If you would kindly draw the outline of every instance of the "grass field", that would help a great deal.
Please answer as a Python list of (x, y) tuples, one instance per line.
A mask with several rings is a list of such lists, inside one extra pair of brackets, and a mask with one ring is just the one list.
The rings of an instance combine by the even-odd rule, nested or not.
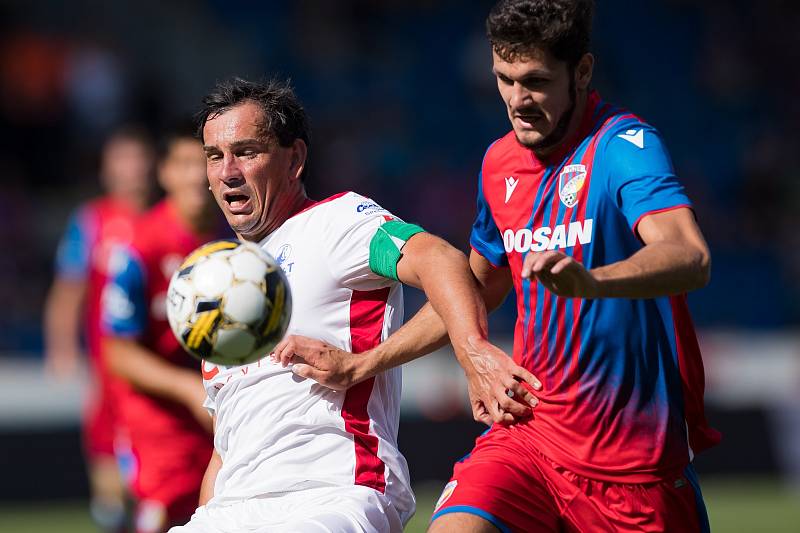
[[(794, 494), (784, 490), (775, 480), (745, 479), (703, 480), (703, 489), (710, 516), (712, 531), (719, 533), (757, 532), (762, 533), (800, 533), (800, 494)], [(0, 533), (90, 533), (94, 531), (84, 502), (69, 503), (0, 505)], [(417, 486), (418, 504), (417, 514), (408, 525), (406, 532), (415, 533), (424, 532), (440, 487), (433, 485)]]

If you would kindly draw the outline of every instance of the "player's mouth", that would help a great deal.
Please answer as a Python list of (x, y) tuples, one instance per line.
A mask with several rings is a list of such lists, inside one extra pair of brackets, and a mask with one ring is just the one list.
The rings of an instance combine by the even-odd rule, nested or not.
[(533, 129), (538, 121), (539, 121), (545, 117), (540, 114), (535, 114), (525, 115), (519, 114), (514, 117), (518, 125), (525, 129)]
[(252, 213), (252, 203), (249, 195), (241, 191), (230, 191), (223, 193), (223, 200), (227, 205), (227, 209), (231, 214), (238, 215), (244, 215)]

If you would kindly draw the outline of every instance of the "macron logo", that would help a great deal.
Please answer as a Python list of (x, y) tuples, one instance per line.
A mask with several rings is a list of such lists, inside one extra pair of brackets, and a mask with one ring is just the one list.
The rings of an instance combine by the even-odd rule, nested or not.
[(635, 145), (640, 149), (644, 149), (644, 133), (643, 129), (635, 130), (631, 129), (622, 134), (619, 134), (618, 137), (623, 139)]
[(519, 179), (516, 179), (512, 176), (505, 178), (506, 190), (505, 203), (508, 203), (515, 189), (519, 182)]

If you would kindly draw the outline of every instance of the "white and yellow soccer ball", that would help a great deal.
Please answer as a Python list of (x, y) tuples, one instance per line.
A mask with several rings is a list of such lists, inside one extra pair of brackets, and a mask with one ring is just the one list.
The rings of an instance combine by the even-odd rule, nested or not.
[(291, 296), (287, 280), (277, 262), (256, 244), (237, 240), (220, 240), (203, 245), (188, 255), (171, 280), (167, 295), (167, 315), (172, 331), (185, 349), (195, 357), (225, 366), (243, 365), (264, 357), (284, 337), (291, 315)]

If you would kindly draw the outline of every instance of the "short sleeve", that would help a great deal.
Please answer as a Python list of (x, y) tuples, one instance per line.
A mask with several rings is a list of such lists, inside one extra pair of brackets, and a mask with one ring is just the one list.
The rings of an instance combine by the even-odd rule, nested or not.
[(496, 267), (507, 266), (508, 262), (502, 237), (499, 230), (496, 225), (489, 206), (485, 198), (483, 191), (483, 177), (480, 173), (478, 183), (477, 210), (476, 218), (473, 224), (470, 236), (470, 244), (473, 249)]
[(91, 246), (91, 228), (92, 222), (89, 208), (83, 208), (73, 213), (69, 220), (65, 231), (59, 243), (56, 256), (56, 272), (59, 277), (77, 281), (86, 279), (89, 270)]
[(371, 199), (350, 192), (331, 206), (329, 216), (333, 219), (329, 225), (325, 242), (329, 259), (329, 268), (334, 278), (344, 286), (357, 290), (371, 290), (391, 285), (395, 281), (374, 272), (370, 265), (370, 246), (373, 238), (384, 223), (390, 220), (400, 220)]
[(597, 157), (605, 167), (608, 182), (609, 194), (626, 219), (630, 227), (635, 230), (638, 223), (644, 216), (656, 212), (682, 207), (691, 207), (691, 203), (674, 172), (672, 164), (662, 138), (656, 130), (649, 126), (640, 124), (634, 127), (613, 132), (606, 144), (602, 159)]
[(104, 332), (111, 335), (125, 337), (137, 337), (144, 333), (147, 325), (147, 305), (145, 271), (143, 262), (137, 253), (131, 248), (124, 246), (119, 246), (114, 249), (110, 264), (111, 274), (102, 294), (102, 323)]

